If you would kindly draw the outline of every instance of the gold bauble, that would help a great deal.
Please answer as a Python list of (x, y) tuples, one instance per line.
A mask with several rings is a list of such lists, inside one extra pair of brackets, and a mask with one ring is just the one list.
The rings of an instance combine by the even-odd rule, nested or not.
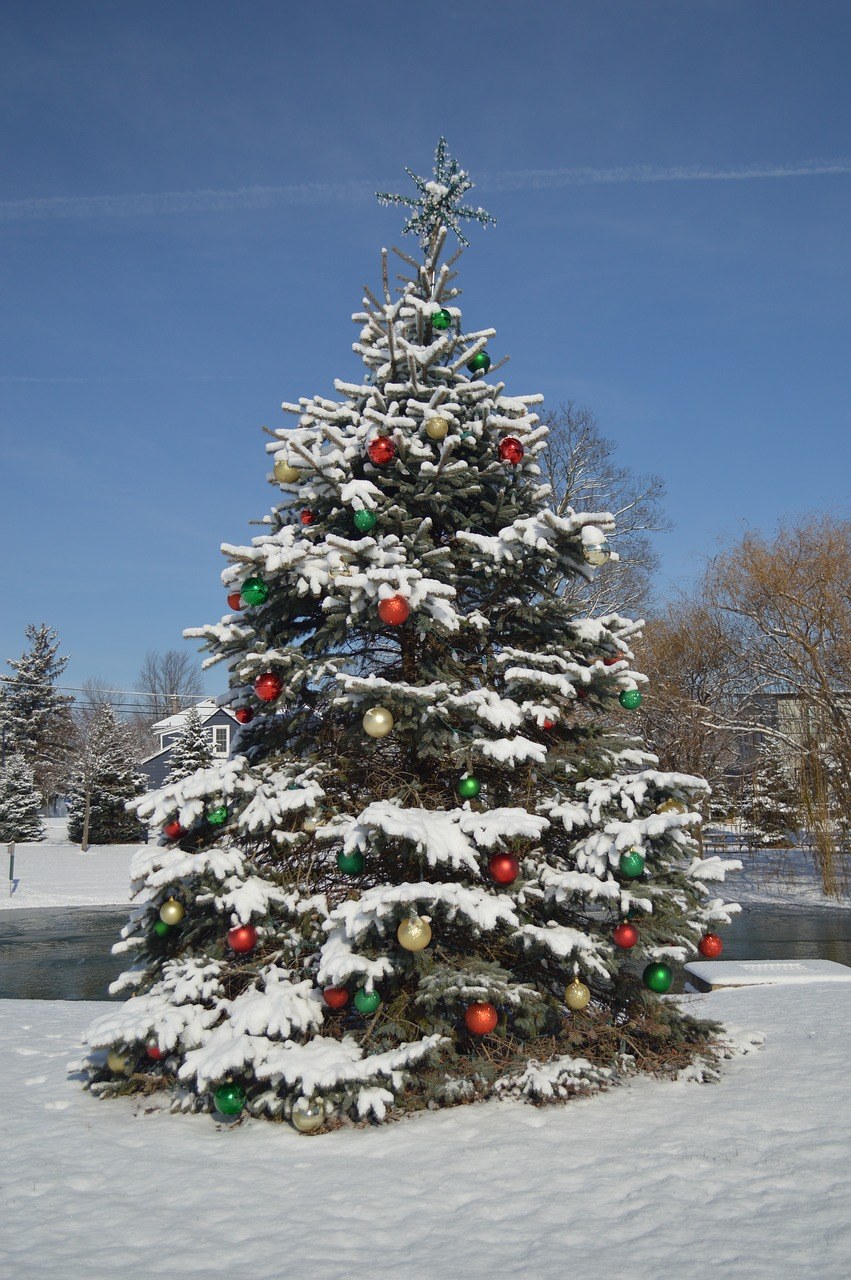
[(601, 566), (607, 563), (611, 557), (611, 548), (604, 542), (597, 544), (585, 544), (583, 547), (583, 556), (585, 561), (592, 566)]
[(299, 1132), (306, 1133), (314, 1132), (323, 1125), (325, 1118), (324, 1106), (318, 1099), (302, 1096), (294, 1103), (291, 1116), (293, 1125)]
[(391, 712), (383, 706), (378, 706), (369, 709), (365, 714), (362, 721), (363, 728), (367, 735), (376, 738), (382, 738), (391, 732), (394, 726), (394, 720)]
[(687, 807), (683, 802), (670, 798), (657, 806), (656, 812), (660, 814), (671, 813), (683, 814), (688, 811)]
[(450, 424), (446, 419), (440, 418), (430, 418), (426, 425), (426, 433), (429, 438), (435, 441), (442, 441), (446, 437)]
[(285, 458), (278, 458), (274, 464), (274, 474), (275, 478), (278, 482), (291, 484), (297, 482), (301, 476), (301, 471), (288, 463)]
[(565, 988), (565, 1002), (570, 1009), (576, 1011), (580, 1011), (586, 1008), (590, 1001), (591, 995), (589, 988), (575, 977), (572, 982)]
[(185, 910), (182, 904), (176, 900), (171, 898), (162, 905), (159, 913), (161, 920), (169, 926), (177, 925), (183, 918), (185, 914)]
[(109, 1052), (106, 1060), (106, 1064), (109, 1070), (117, 1074), (123, 1074), (127, 1068), (127, 1058), (113, 1050)]
[(401, 946), (408, 951), (417, 952), (424, 950), (430, 943), (432, 936), (431, 926), (426, 919), (416, 917), (402, 921), (397, 930), (397, 938)]

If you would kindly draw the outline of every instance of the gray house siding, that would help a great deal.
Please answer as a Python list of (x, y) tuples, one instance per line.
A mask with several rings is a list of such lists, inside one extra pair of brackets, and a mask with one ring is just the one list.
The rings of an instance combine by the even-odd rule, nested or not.
[[(140, 770), (148, 776), (148, 790), (160, 788), (164, 784), (171, 767), (172, 746), (178, 735), (178, 731), (163, 734), (164, 745), (161, 750), (141, 763)], [(224, 709), (220, 709), (203, 721), (204, 729), (213, 729), (217, 727), (228, 727), (230, 731), (230, 744), (241, 725)], [(217, 758), (224, 758), (223, 752)]]

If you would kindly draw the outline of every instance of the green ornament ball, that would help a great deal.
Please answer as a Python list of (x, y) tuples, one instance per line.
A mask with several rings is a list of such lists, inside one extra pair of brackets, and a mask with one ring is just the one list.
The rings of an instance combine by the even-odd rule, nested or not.
[(363, 853), (358, 850), (348, 854), (341, 851), (337, 856), (337, 866), (339, 871), (348, 875), (358, 875), (362, 873), (365, 863), (365, 859)]
[(469, 372), (474, 373), (483, 372), (487, 372), (491, 365), (491, 360), (486, 351), (480, 351), (473, 356), (466, 366)]
[(158, 918), (153, 925), (153, 931), (155, 935), (161, 938), (165, 937), (169, 931), (169, 925), (164, 921)]
[(214, 1101), (216, 1109), (221, 1115), (232, 1116), (239, 1115), (245, 1105), (246, 1099), (245, 1090), (238, 1084), (229, 1082), (220, 1086), (214, 1093)]
[(374, 1013), (379, 1007), (381, 1003), (381, 997), (377, 991), (373, 991), (369, 992), (362, 988), (355, 993), (354, 1000), (355, 1007), (359, 1013), (366, 1015)]
[(229, 814), (227, 807), (223, 805), (219, 805), (211, 808), (206, 813), (207, 821), (213, 826), (222, 826), (227, 821)]
[(619, 867), (621, 874), (628, 878), (633, 879), (638, 877), (643, 873), (645, 866), (645, 857), (637, 850), (632, 850), (621, 855), (619, 861)]
[(643, 983), (648, 989), (658, 994), (664, 994), (669, 990), (673, 982), (673, 972), (667, 964), (660, 962), (655, 962), (647, 965), (643, 972)]
[(266, 582), (257, 577), (253, 577), (246, 580), (239, 591), (243, 601), (250, 606), (262, 605), (268, 597), (269, 593), (269, 588)]
[(371, 531), (377, 522), (377, 517), (373, 512), (365, 508), (357, 510), (354, 514), (353, 519), (356, 529), (362, 533), (367, 533)]
[(441, 309), (431, 315), (431, 322), (433, 329), (440, 331), (448, 329), (452, 322), (452, 317), (449, 311), (445, 309)]
[(472, 775), (467, 775), (459, 780), (457, 787), (458, 795), (465, 799), (470, 799), (475, 798), (480, 794), (481, 788), (481, 781)]
[(469, 430), (466, 430), (461, 433), (461, 437), (460, 437), (463, 442), (467, 442), (475, 439), (475, 435), (473, 431)]
[(634, 710), (639, 708), (642, 702), (642, 694), (636, 689), (622, 691), (619, 696), (619, 702), (622, 707), (629, 710)]

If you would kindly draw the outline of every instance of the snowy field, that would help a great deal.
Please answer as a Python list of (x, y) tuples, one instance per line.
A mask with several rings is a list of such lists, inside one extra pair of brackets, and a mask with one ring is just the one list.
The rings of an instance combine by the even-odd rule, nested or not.
[(737, 1027), (766, 1033), (765, 1048), (728, 1062), (720, 1085), (645, 1081), (561, 1108), (537, 1109), (514, 1103), (491, 1103), (418, 1116), (396, 1125), (302, 1137), (286, 1126), (253, 1121), (221, 1128), (208, 1116), (170, 1116), (151, 1101), (96, 1101), (65, 1073), (82, 1031), (103, 1005), (14, 1001), (0, 1002), (0, 1027), (8, 1070), (2, 1076), (4, 1173), (0, 1198), (0, 1275), (42, 1280), (120, 1280), (138, 1276), (193, 1280), (233, 1275), (258, 1280), (494, 1280), (522, 1276), (528, 1280), (793, 1280), (846, 1280), (851, 1272), (851, 1121), (847, 1079), (851, 1032), (851, 982), (754, 988), (691, 998), (692, 1005)]
[(66, 839), (66, 818), (51, 818), (46, 821), (47, 837), (43, 842), (16, 844), (14, 870), (13, 893), (9, 893), (8, 862), (5, 844), (0, 847), (0, 910), (62, 906), (122, 905), (129, 901), (129, 862), (139, 845), (115, 845), (93, 846), (84, 854)]
[[(727, 895), (743, 904), (754, 905), (761, 903), (788, 906), (823, 906), (851, 908), (851, 883), (846, 884), (845, 890), (839, 898), (825, 895), (819, 874), (808, 851), (797, 847), (750, 851), (741, 841), (736, 832), (722, 827), (712, 827), (706, 831), (706, 853), (742, 859), (743, 871), (727, 877)], [(838, 866), (841, 880), (844, 871), (846, 878), (851, 877), (851, 866)]]

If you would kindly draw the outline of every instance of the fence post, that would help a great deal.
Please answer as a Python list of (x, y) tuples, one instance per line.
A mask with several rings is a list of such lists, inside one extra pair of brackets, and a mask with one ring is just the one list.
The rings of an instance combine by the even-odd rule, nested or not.
[(14, 890), (14, 871), (15, 849), (15, 843), (11, 842), (7, 844), (7, 848), (9, 855), (9, 895), (11, 896)]

